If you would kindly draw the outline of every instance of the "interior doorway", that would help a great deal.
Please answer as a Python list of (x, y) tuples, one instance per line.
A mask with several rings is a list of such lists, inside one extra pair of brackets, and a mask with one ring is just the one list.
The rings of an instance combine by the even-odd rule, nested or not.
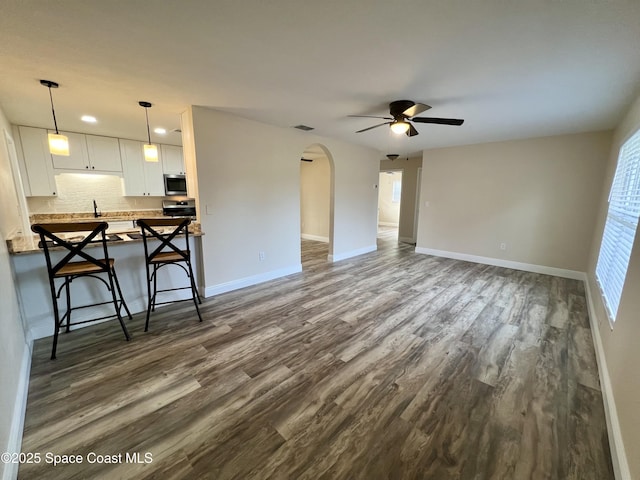
[(334, 174), (333, 161), (330, 154), (326, 148), (319, 144), (313, 144), (306, 148), (302, 154), (300, 161), (300, 226), (302, 265), (303, 269), (319, 263), (326, 263), (333, 252), (333, 211), (334, 207), (333, 196)]
[(378, 202), (378, 237), (383, 236), (386, 238), (391, 238), (398, 239), (398, 235), (400, 218), (402, 195), (402, 178), (403, 172), (400, 170), (388, 170), (380, 172), (379, 177)]

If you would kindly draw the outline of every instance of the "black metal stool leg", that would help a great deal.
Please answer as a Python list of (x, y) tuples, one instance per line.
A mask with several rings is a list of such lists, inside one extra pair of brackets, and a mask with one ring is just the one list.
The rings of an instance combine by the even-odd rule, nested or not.
[(193, 300), (200, 323), (203, 321), (200, 313), (198, 303), (202, 303), (195, 284), (193, 271), (190, 260), (187, 264), (189, 272), (189, 277), (191, 286), (192, 296)]
[(114, 271), (110, 269), (107, 273), (109, 279), (110, 287), (112, 298), (112, 300), (116, 314), (127, 341), (130, 341), (130, 336), (120, 312), (120, 307), (118, 307), (118, 301), (116, 295), (116, 289), (114, 283)]
[(129, 319), (132, 319), (132, 315), (124, 299), (115, 269), (113, 271), (113, 276), (115, 285), (117, 289), (120, 300), (120, 304), (121, 306), (120, 308), (124, 307), (125, 310)]
[(71, 305), (70, 296), (70, 282), (69, 278), (65, 277), (65, 282), (66, 304), (66, 312), (65, 317), (66, 315), (66, 332), (68, 333), (70, 330)]
[(152, 306), (151, 311), (155, 311), (155, 307), (157, 292), (157, 271), (158, 267), (155, 263), (153, 266), (153, 276), (152, 274), (153, 282), (153, 289), (152, 302)]
[(55, 324), (54, 328), (53, 343), (52, 347), (51, 360), (56, 360), (56, 354), (58, 338), (60, 326), (59, 312), (55, 295), (53, 299), (54, 319)]
[(144, 331), (147, 332), (149, 327), (150, 314), (152, 309), (153, 304), (155, 301), (155, 291), (152, 298), (151, 286), (152, 284), (152, 279), (155, 275), (155, 268), (153, 274), (149, 275), (149, 265), (147, 265), (147, 288), (148, 294), (147, 311), (146, 316), (145, 327)]

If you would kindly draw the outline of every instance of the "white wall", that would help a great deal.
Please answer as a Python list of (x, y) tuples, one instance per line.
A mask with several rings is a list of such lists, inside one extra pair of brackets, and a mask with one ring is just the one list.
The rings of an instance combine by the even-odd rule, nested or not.
[(615, 131), (606, 174), (602, 183), (602, 193), (599, 198), (597, 226), (594, 234), (588, 270), (588, 290), (592, 303), (592, 315), (598, 325), (596, 341), (601, 369), (601, 379), (605, 392), (612, 398), (606, 398), (614, 415), (613, 440), (623, 441), (624, 448), (619, 445), (613, 445), (618, 448), (616, 459), (624, 463), (618, 467), (624, 472), (628, 468), (625, 464), (625, 449), (630, 474), (627, 478), (640, 478), (640, 377), (637, 373), (637, 367), (640, 363), (640, 234), (636, 234), (627, 275), (615, 324), (610, 328), (602, 298), (595, 279), (595, 269), (608, 207), (608, 195), (617, 163), (619, 149), (627, 138), (640, 128), (640, 95)]
[[(4, 130), (11, 136), (11, 127), (1, 109), (0, 111), (0, 304), (3, 308), (0, 317), (0, 379), (0, 452), (16, 451), (20, 446), (26, 390), (30, 361), (30, 350), (25, 337), (20, 310), (15, 289), (10, 257), (7, 250), (6, 238), (21, 228), (21, 220), (18, 214), (18, 199), (13, 180), (13, 175), (6, 144)], [(10, 478), (16, 471), (14, 465), (0, 463), (0, 478)]]
[[(332, 258), (336, 260), (376, 249), (376, 188), (379, 164), (376, 151), (288, 128), (275, 127), (203, 107), (192, 107), (183, 120), (183, 128), (194, 128), (182, 138), (192, 138), (197, 166), (200, 216), (203, 232), (203, 252), (206, 295), (211, 295), (295, 272), (300, 270), (300, 157), (307, 146), (316, 143), (323, 145), (328, 150), (335, 168), (334, 217), (334, 237)], [(259, 251), (265, 252), (265, 261), (259, 261)]]
[(315, 158), (312, 162), (300, 161), (300, 205), (301, 233), (302, 237), (317, 240), (328, 242), (330, 234), (330, 197), (331, 193), (330, 184), (330, 163), (326, 157)]
[[(600, 194), (611, 142), (611, 132), (596, 132), (466, 146), (424, 151), (419, 226), (417, 246), (419, 251), (435, 250), (554, 268), (572, 272), (583, 272), (587, 270), (591, 240), (596, 221), (594, 212), (598, 211)], [(500, 250), (500, 243), (506, 243), (506, 250)]]

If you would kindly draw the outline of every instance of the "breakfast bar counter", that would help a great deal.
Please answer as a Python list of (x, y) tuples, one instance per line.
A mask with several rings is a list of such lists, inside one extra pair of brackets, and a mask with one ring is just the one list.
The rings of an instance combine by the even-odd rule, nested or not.
[[(33, 339), (46, 337), (53, 334), (54, 324), (47, 272), (44, 255), (38, 245), (39, 238), (34, 235), (7, 238), (7, 245), (11, 256), (20, 303), (26, 328)], [(51, 218), (49, 222), (80, 221), (107, 221), (110, 227), (107, 233), (110, 240), (108, 244), (109, 256), (115, 259), (115, 266), (125, 299), (132, 313), (142, 312), (146, 310), (147, 292), (144, 251), (139, 228), (134, 226), (135, 219), (111, 215), (98, 218), (73, 216), (65, 218)], [(90, 283), (79, 279), (72, 284), (74, 304), (94, 303), (97, 297), (105, 296), (105, 289), (99, 289)], [(191, 224), (190, 229), (189, 248), (191, 252), (195, 278), (197, 287), (201, 285), (201, 238), (202, 234), (198, 224)], [(158, 278), (158, 285), (162, 288), (170, 288), (183, 287), (188, 280), (179, 267)], [(96, 309), (79, 310), (74, 316), (78, 320), (96, 317)], [(164, 298), (169, 301), (184, 299), (186, 294), (180, 291), (166, 293)], [(153, 212), (138, 213), (137, 218), (154, 218), (162, 215), (148, 215)], [(61, 252), (55, 252), (56, 248), (51, 249), (53, 254), (62, 255), (67, 251), (59, 246)], [(39, 219), (35, 223), (47, 223)]]

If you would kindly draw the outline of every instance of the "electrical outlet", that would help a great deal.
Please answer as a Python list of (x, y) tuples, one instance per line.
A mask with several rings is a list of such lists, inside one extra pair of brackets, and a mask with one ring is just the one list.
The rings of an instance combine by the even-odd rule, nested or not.
[(266, 253), (263, 251), (259, 251), (259, 261), (264, 261), (266, 257)]
[(503, 251), (507, 250), (507, 244), (503, 242), (502, 244), (501, 242), (499, 247), (501, 251), (502, 249)]

